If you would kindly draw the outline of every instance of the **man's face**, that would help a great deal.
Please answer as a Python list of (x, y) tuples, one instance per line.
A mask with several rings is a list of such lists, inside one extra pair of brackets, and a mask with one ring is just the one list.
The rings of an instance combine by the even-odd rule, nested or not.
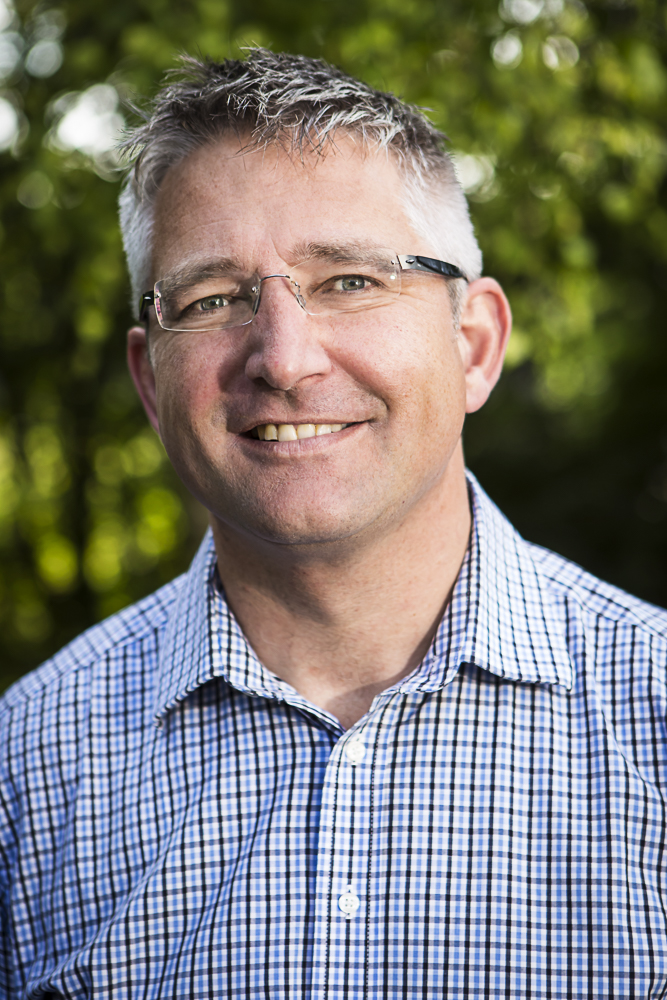
[[(264, 281), (260, 307), (251, 325), (204, 333), (163, 332), (152, 319), (150, 339), (160, 434), (170, 458), (187, 487), (227, 529), (279, 543), (311, 543), (363, 537), (397, 523), (441, 483), (461, 434), (466, 405), (465, 371), (453, 325), (446, 280), (416, 273), (403, 281), (402, 294), (387, 306), (348, 315), (310, 316), (300, 308), (286, 280)], [(168, 172), (158, 198), (153, 243), (153, 276), (156, 281), (188, 264), (234, 257), (249, 273), (288, 274), (303, 261), (304, 246), (364, 243), (402, 253), (438, 254), (412, 231), (401, 201), (401, 178), (393, 159), (383, 152), (365, 151), (345, 137), (325, 157), (288, 155), (275, 148), (239, 155), (239, 141), (229, 138), (198, 151)], [(347, 424), (334, 433), (290, 441), (263, 441), (252, 435), (255, 428), (265, 425)]]

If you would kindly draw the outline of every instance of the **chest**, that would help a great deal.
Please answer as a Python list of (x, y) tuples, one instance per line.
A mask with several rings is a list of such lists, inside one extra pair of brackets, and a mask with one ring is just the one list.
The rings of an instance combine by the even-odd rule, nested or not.
[[(39, 855), (25, 859), (31, 898), (45, 932), (39, 938), (16, 924), (28, 984), (51, 983), (65, 996), (193, 996), (194, 982), (209, 984), (197, 995), (341, 1000), (345, 997), (658, 996), (667, 984), (665, 825), (663, 797), (613, 738), (602, 712), (557, 688), (506, 684), (470, 672), (436, 695), (392, 696), (361, 727), (339, 738), (297, 710), (221, 690), (200, 692), (174, 711), (162, 730), (126, 743), (91, 729), (61, 826), (43, 827)], [(17, 888), (15, 914), (27, 903)]]

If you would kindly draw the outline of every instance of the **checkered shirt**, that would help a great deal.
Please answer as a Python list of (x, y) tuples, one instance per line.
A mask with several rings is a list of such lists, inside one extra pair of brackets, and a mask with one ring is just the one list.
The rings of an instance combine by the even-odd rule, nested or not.
[(667, 613), (629, 597), (561, 558), (523, 541), (470, 477), (474, 522), (469, 550), (433, 645), (417, 671), (376, 697), (368, 713), (349, 730), (260, 665), (216, 585), (214, 548), (208, 535), (187, 574), (88, 632), (7, 693), (1, 705), (0, 806), (1, 893), (0, 996), (134, 1000), (226, 998), (278, 1000), (476, 1000), (654, 998), (667, 996), (667, 861), (665, 849)]

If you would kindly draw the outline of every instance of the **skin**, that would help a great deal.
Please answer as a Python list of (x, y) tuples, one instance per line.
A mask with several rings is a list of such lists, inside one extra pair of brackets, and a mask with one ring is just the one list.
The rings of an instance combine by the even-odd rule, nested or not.
[[(454, 330), (445, 280), (413, 274), (390, 306), (335, 319), (307, 315), (298, 305), (286, 280), (265, 281), (259, 310), (251, 325), (217, 332), (180, 334), (162, 331), (153, 317), (148, 331), (134, 326), (128, 333), (128, 364), (148, 415), (185, 485), (209, 510), (225, 594), (250, 643), (265, 666), (348, 728), (365, 714), (378, 693), (412, 671), (426, 654), (454, 584), (468, 543), (470, 520), (461, 438), (464, 416), (483, 405), (499, 375), (511, 324), (510, 308), (498, 283), (487, 277), (470, 284), (458, 332)], [(238, 138), (229, 137), (197, 151), (167, 173), (157, 200), (152, 261), (154, 281), (196, 257), (236, 256), (261, 274), (289, 274), (303, 257), (302, 244), (361, 240), (402, 253), (439, 254), (413, 231), (402, 207), (400, 171), (391, 157), (342, 137), (326, 156), (291, 157), (277, 148), (240, 154)], [(266, 423), (353, 423), (340, 433), (292, 442), (263, 442), (247, 436), (253, 426)]]

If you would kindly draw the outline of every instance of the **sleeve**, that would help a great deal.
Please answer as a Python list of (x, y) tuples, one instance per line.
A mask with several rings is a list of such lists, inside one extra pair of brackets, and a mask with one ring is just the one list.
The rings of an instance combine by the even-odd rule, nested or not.
[(12, 713), (5, 701), (0, 701), (0, 1000), (15, 1000), (21, 994), (18, 982), (17, 951), (12, 913), (10, 903), (18, 853), (18, 805), (19, 799), (11, 771)]
[(19, 996), (19, 992), (16, 983), (16, 970), (14, 960), (15, 948), (9, 912), (3, 901), (2, 909), (0, 911), (0, 1000), (10, 1000)]

